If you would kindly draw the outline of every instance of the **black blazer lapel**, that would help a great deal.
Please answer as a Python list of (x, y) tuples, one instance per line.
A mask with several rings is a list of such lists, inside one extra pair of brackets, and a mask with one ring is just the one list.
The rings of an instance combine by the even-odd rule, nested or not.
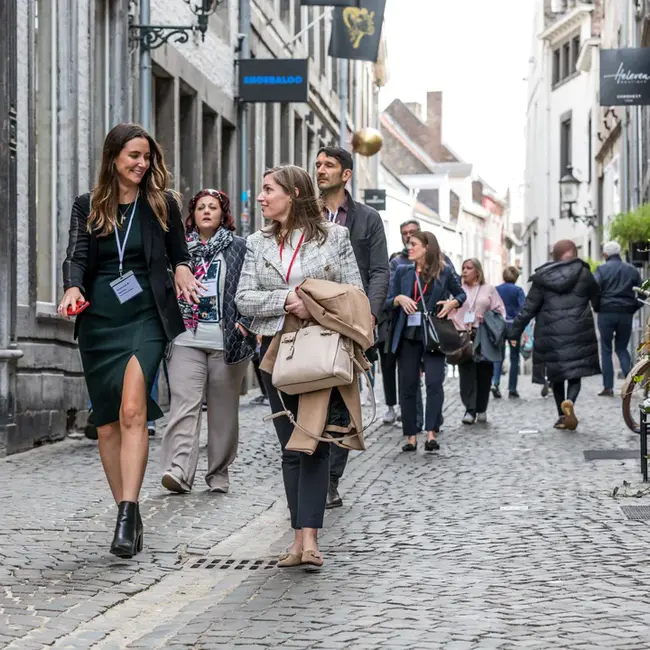
[(142, 199), (142, 206), (140, 222), (141, 233), (144, 253), (148, 268), (151, 268), (151, 258), (153, 242), (153, 221), (155, 218), (153, 211), (148, 202), (144, 199)]
[(355, 202), (352, 198), (350, 194), (346, 191), (347, 203), (347, 210), (346, 227), (349, 228), (351, 239), (353, 235), (353, 227), (355, 222), (357, 209)]

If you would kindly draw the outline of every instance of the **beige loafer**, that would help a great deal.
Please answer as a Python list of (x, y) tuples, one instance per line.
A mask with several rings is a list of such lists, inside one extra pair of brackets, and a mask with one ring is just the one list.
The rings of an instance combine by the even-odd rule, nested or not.
[(302, 564), (309, 565), (317, 567), (323, 567), (324, 561), (322, 555), (318, 552), (310, 549), (303, 551), (301, 560)]
[(301, 555), (289, 553), (284, 553), (278, 560), (277, 566), (281, 568), (288, 568), (298, 566), (303, 563)]

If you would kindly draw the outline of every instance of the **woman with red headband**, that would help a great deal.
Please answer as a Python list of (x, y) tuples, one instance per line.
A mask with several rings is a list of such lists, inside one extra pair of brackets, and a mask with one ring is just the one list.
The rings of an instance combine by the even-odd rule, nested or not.
[(189, 203), (189, 214), (185, 222), (188, 246), (195, 278), (205, 287), (198, 304), (189, 303), (182, 296), (179, 301), (186, 331), (174, 340), (171, 357), (168, 363), (171, 393), (170, 415), (163, 441), (163, 487), (172, 492), (185, 493), (192, 489), (198, 460), (203, 394), (207, 394), (208, 442), (207, 448), (208, 466), (205, 479), (210, 491), (225, 494), (229, 489), (229, 467), (235, 459), (238, 447), (239, 427), (238, 417), (240, 389), (248, 363), (254, 352), (253, 344), (248, 333), (248, 320), (240, 315), (235, 304), (235, 293), (246, 252), (245, 240), (233, 234), (234, 228), (228, 195), (220, 191), (204, 188)]

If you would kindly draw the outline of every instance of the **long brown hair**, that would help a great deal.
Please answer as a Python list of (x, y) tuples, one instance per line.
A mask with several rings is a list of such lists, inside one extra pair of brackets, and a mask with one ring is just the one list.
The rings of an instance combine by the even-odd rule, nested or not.
[[(116, 126), (107, 134), (103, 147), (102, 159), (97, 184), (92, 193), (90, 214), (88, 218), (88, 230), (102, 236), (112, 233), (115, 228), (119, 206), (119, 184), (114, 162), (126, 144), (134, 138), (145, 138), (150, 144), (150, 165), (140, 183), (140, 197), (148, 202), (163, 230), (167, 232), (168, 210), (166, 194), (169, 183), (169, 174), (165, 165), (163, 151), (150, 134), (137, 124), (123, 123)], [(180, 205), (177, 194), (173, 193), (174, 197)]]
[[(284, 226), (289, 236), (293, 230), (302, 229), (305, 236), (305, 243), (313, 239), (318, 243), (324, 242), (328, 235), (327, 222), (323, 213), (322, 203), (316, 194), (312, 179), (304, 169), (294, 165), (283, 165), (269, 169), (264, 173), (264, 177), (271, 175), (277, 184), (292, 198), (288, 218)], [(280, 232), (283, 227), (279, 222), (274, 222), (264, 230), (267, 236), (280, 240)]]
[(428, 284), (433, 280), (439, 278), (445, 264), (437, 238), (433, 233), (422, 231), (418, 231), (411, 235), (411, 240), (416, 239), (424, 245), (426, 249), (426, 253), (421, 272), (422, 279)]

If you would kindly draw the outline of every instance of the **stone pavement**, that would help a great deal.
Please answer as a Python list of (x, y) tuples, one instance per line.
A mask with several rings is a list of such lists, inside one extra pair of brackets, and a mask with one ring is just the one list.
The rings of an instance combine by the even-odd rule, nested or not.
[(107, 553), (115, 513), (93, 442), (71, 441), (0, 460), (0, 647), (12, 650), (38, 648), (232, 648), (417, 649), (568, 648), (638, 650), (650, 647), (650, 597), (648, 593), (650, 533), (647, 522), (626, 519), (620, 506), (650, 505), (650, 498), (612, 498), (613, 487), (641, 482), (637, 459), (584, 461), (584, 450), (637, 449), (638, 439), (623, 428), (617, 399), (597, 398), (599, 379), (587, 381), (577, 407), (581, 423), (577, 433), (554, 431), (554, 406), (523, 378), (521, 400), (491, 402), (488, 425), (463, 427), (455, 380), (449, 380), (441, 452), (429, 454), (402, 454), (399, 428), (378, 426), (369, 436), (369, 452), (353, 456), (341, 487), (345, 506), (328, 514), (321, 544), (327, 563), (320, 573), (273, 568), (273, 562), (290, 540), (281, 483), (277, 445), (270, 424), (260, 423), (266, 408), (242, 406), (242, 448), (232, 476), (230, 495), (211, 495), (198, 484), (194, 493), (184, 496), (166, 495), (159, 486), (158, 441), (154, 442), (142, 501), (146, 551), (132, 560), (120, 560)]

